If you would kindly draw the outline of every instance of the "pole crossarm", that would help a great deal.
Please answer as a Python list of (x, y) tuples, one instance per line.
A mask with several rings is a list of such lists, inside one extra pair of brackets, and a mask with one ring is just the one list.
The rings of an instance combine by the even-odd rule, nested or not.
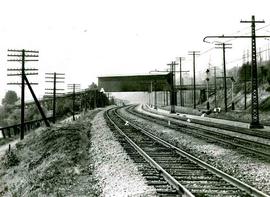
[[(22, 85), (22, 83), (18, 82), (10, 82), (12, 83), (7, 83), (7, 85)], [(38, 83), (34, 83), (32, 82), (29, 84), (34, 85), (38, 85)]]
[(12, 49), (8, 49), (8, 52), (22, 52), (23, 51), (27, 53), (39, 53), (39, 51), (33, 50), (27, 50), (21, 49), (23, 50)]
[[(207, 39), (216, 38), (252, 38), (252, 36), (228, 36), (223, 35), (219, 36), (207, 36), (203, 38), (203, 42), (209, 42), (205, 40)], [(256, 36), (256, 38), (270, 38), (270, 36), (266, 35), (267, 36)]]
[(224, 49), (222, 48), (228, 49), (232, 49), (231, 45), (232, 47), (232, 44), (230, 43), (218, 43), (214, 45), (219, 46), (221, 47), (214, 47), (217, 49)]
[[(45, 90), (54, 90), (53, 88), (45, 88)], [(55, 88), (55, 90), (64, 90), (65, 89), (59, 89)]]
[[(45, 79), (53, 79), (55, 78), (53, 77), (47, 77), (46, 75)], [(56, 77), (55, 79), (65, 79), (65, 77)]]
[[(20, 76), (23, 74), (21, 73), (16, 73), (12, 74), (7, 74), (7, 76)], [(24, 73), (24, 75), (38, 75), (38, 73)]]
[[(54, 81), (46, 81), (44, 82), (54, 83)], [(57, 83), (64, 83), (64, 81), (57, 81)]]
[(246, 21), (241, 20), (240, 23), (265, 23), (265, 21), (263, 20), (259, 21), (251, 20), (253, 21), (248, 21), (244, 20)]
[[(21, 68), (17, 68), (11, 69), (13, 68), (8, 68), (7, 71), (22, 71), (22, 69)], [(32, 68), (26, 68), (23, 70), (28, 71), (37, 71), (40, 69)]]

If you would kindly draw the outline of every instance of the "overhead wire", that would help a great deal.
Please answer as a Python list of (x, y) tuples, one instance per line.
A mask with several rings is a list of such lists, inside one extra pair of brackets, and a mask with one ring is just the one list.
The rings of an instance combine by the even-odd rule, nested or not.
[[(229, 64), (237, 62), (241, 60), (243, 60), (243, 56), (242, 58), (238, 58), (227, 62), (225, 63)], [(256, 52), (256, 54), (257, 56), (262, 53), (266, 51), (270, 51), (270, 49), (266, 49), (262, 50), (258, 51), (260, 52)]]
[[(200, 56), (201, 56), (209, 52), (214, 49), (216, 48), (214, 47), (210, 47), (212, 48), (207, 49), (200, 54)], [(231, 33), (232, 34), (238, 34), (244, 31), (250, 27), (246, 27), (244, 28), (243, 28), (235, 32)], [(232, 39), (231, 39), (224, 42), (225, 43), (235, 40), (236, 38)]]
[[(228, 35), (233, 35), (237, 34), (236, 35), (241, 33), (248, 29), (250, 29), (249, 25), (248, 27), (245, 27), (237, 31), (230, 34)], [(208, 53), (214, 49), (216, 48), (214, 47), (210, 47), (212, 48), (209, 48), (200, 53), (200, 56), (199, 54), (198, 58)], [(243, 57), (239, 58), (226, 62), (228, 61), (225, 62), (228, 64), (230, 64), (243, 60)], [(259, 31), (264, 29), (270, 26), (270, 23), (266, 24), (265, 26), (261, 27), (255, 29), (255, 31)], [(230, 39), (223, 42), (226, 43), (231, 42), (237, 39), (238, 38), (234, 38)], [(263, 53), (261, 52), (269, 51), (270, 49), (266, 49), (264, 50), (256, 53), (258, 54)], [(251, 33), (249, 32), (245, 32), (247, 33), (240, 34), (243, 36)], [(191, 61), (191, 59), (186, 59), (186, 62)], [(263, 30), (269, 33), (270, 31), (267, 30)]]
[[(244, 31), (245, 30), (250, 28), (251, 27), (246, 27), (233, 33), (230, 34), (238, 34)], [(205, 54), (214, 49), (216, 48), (214, 47), (212, 47), (204, 51), (200, 54), (200, 56)], [(255, 31), (258, 31), (270, 26), (270, 23), (262, 27), (256, 29)], [(230, 42), (237, 39), (238, 38), (231, 38), (233, 39), (226, 40), (224, 43)], [(243, 36), (248, 34), (251, 32), (247, 32), (247, 33), (242, 34)], [(265, 30), (265, 31), (270, 32), (270, 31)]]
[[(242, 57), (240, 58), (238, 58), (227, 62), (225, 63), (230, 64), (243, 60), (243, 57)], [(270, 23), (262, 27), (258, 28), (257, 27), (255, 31), (259, 31), (264, 29), (270, 26)], [(203, 55), (209, 52), (214, 49), (215, 49), (215, 47), (211, 47), (213, 48), (208, 49), (201, 53), (199, 57), (202, 55)], [(241, 32), (242, 32), (247, 29), (251, 27), (247, 27), (243, 28), (244, 29), (238, 31), (235, 33), (233, 34), (237, 34)], [(235, 40), (238, 38), (233, 38), (231, 39), (227, 40), (223, 43), (227, 43)], [(258, 52), (256, 53), (259, 54), (266, 51), (269, 51), (270, 49), (266, 49)], [(243, 36), (248, 34), (251, 32), (247, 32), (247, 33), (242, 34)], [(266, 30), (263, 31), (265, 31), (269, 33), (270, 33), (270, 31)]]

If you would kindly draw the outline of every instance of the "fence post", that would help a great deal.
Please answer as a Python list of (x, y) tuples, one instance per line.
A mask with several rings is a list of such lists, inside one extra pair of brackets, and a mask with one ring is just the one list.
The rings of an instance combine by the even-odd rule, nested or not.
[(7, 128), (8, 133), (8, 137), (11, 138), (10, 128)]
[(3, 137), (5, 140), (6, 136), (4, 130), (5, 129), (2, 129), (1, 128)]

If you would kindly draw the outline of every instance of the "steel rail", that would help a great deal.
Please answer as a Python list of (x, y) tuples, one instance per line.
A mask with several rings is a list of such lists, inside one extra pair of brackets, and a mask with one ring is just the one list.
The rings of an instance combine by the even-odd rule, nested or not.
[[(258, 130), (245, 128), (229, 125), (224, 124), (220, 123), (208, 122), (204, 120), (199, 120), (190, 118), (193, 120), (193, 124), (194, 123), (205, 126), (210, 127), (218, 128), (223, 129), (234, 132), (237, 132), (242, 134), (251, 135), (251, 136), (265, 138), (270, 139), (270, 134), (269, 132), (265, 132), (261, 130)], [(172, 117), (173, 119), (185, 121), (189, 118), (186, 117), (186, 118), (178, 116), (174, 116), (176, 117)], [(150, 111), (149, 109), (145, 109), (146, 111)], [(155, 111), (151, 111), (151, 113), (155, 113)], [(227, 120), (229, 119), (225, 119), (223, 120)], [(144, 110), (144, 107), (143, 108)]]
[[(129, 125), (130, 125), (139, 130), (146, 135), (161, 144), (168, 148), (175, 150), (176, 153), (187, 158), (200, 166), (208, 170), (219, 177), (238, 188), (246, 192), (251, 195), (258, 197), (268, 197), (270, 196), (249, 185), (227, 174), (216, 168), (197, 158), (186, 152), (163, 140), (158, 137), (147, 131), (143, 128), (139, 126), (134, 124), (129, 121)], [(128, 121), (127, 120), (118, 114), (117, 114), (119, 118), (120, 118), (124, 121)]]
[[(186, 197), (196, 197), (188, 190), (174, 178), (165, 170), (158, 164), (134, 142), (121, 130), (109, 116), (108, 113), (109, 110), (107, 110), (106, 113), (107, 118), (108, 118), (113, 125), (125, 138), (130, 144), (148, 163), (159, 171), (166, 181), (176, 189), (181, 196)], [(110, 109), (111, 110), (115, 109), (113, 108), (114, 109)], [(116, 115), (118, 115), (117, 113)]]
[[(169, 116), (165, 114), (163, 114), (163, 116), (179, 121), (186, 125), (191, 125), (189, 126), (197, 125), (197, 127), (202, 126), (208, 127), (209, 128), (220, 129), (232, 132), (236, 132), (242, 134), (251, 136), (255, 138), (264, 138), (268, 139), (268, 136), (264, 136), (268, 134), (270, 140), (270, 136), (268, 131), (267, 134), (265, 134), (257, 135), (257, 133), (255, 133), (255, 135), (252, 134), (254, 134), (253, 132), (258, 132), (258, 131), (250, 129), (240, 127), (232, 126), (220, 123), (210, 122), (203, 120), (198, 120), (193, 118), (189, 118), (192, 120), (192, 125), (186, 122), (188, 118), (189, 117), (182, 117), (177, 115)], [(142, 105), (142, 109), (153, 114), (158, 114), (157, 112), (146, 108), (143, 106)], [(248, 140), (251, 141), (252, 143), (252, 140)], [(224, 120), (226, 120), (225, 118)], [(262, 132), (261, 130), (260, 132)]]
[[(198, 133), (197, 135), (199, 135), (203, 137), (206, 137), (213, 140), (217, 140), (223, 143), (231, 145), (244, 150), (251, 153), (255, 154), (259, 154), (261, 156), (269, 159), (270, 157), (270, 153), (266, 152), (262, 152), (258, 150), (254, 149), (235, 143), (212, 136), (209, 134)], [(202, 131), (202, 132), (206, 132), (208, 133), (211, 131), (201, 127), (199, 123), (188, 123), (183, 120), (174, 118), (172, 117), (165, 116), (170, 122), (175, 124), (179, 126), (179, 124), (182, 124), (186, 126), (185, 128), (188, 129), (198, 129)], [(246, 139), (229, 135), (218, 131), (214, 131), (216, 132), (216, 135), (221, 135), (226, 137), (233, 138), (237, 139), (241, 141), (245, 141), (249, 143), (254, 143), (252, 144), (260, 145), (266, 147), (270, 147), (269, 145), (251, 140)], [(209, 127), (210, 130), (211, 128), (212, 130), (213, 126), (210, 126), (202, 125), (205, 127)], [(151, 116), (151, 118), (157, 118), (152, 116)], [(185, 131), (185, 132), (190, 133), (189, 131)], [(193, 132), (192, 135), (195, 135)], [(147, 115), (145, 116), (149, 116), (151, 115)], [(148, 110), (145, 111), (149, 112)], [(137, 112), (135, 113), (140, 113), (138, 112)], [(222, 130), (227, 130), (225, 129), (224, 129)]]

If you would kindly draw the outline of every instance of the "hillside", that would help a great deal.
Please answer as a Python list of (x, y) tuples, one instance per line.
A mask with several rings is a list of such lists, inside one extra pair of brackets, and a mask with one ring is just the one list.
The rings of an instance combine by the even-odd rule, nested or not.
[(48, 129), (46, 128), (41, 128), (34, 131), (27, 135), (25, 139), (16, 144), (16, 149), (12, 149), (12, 151), (6, 154), (0, 163), (0, 196), (38, 196), (42, 195), (49, 196), (62, 196), (85, 195), (98, 196), (100, 192), (96, 182), (96, 178), (92, 174), (93, 170), (91, 166), (92, 161), (88, 153), (91, 141), (89, 140), (90, 136), (90, 122), (98, 111), (98, 110), (85, 116), (89, 121), (85, 122), (82, 119), (75, 122), (57, 125)]
[(0, 155), (0, 196), (34, 196), (118, 196), (156, 196), (154, 188), (147, 185), (145, 180), (135, 164), (118, 141), (108, 126), (104, 118), (104, 108), (89, 111), (85, 114), (81, 114), (79, 120), (71, 121), (71, 117), (64, 122), (54, 125), (50, 128), (40, 128), (29, 133), (24, 140), (17, 143), (15, 148), (5, 154)]

